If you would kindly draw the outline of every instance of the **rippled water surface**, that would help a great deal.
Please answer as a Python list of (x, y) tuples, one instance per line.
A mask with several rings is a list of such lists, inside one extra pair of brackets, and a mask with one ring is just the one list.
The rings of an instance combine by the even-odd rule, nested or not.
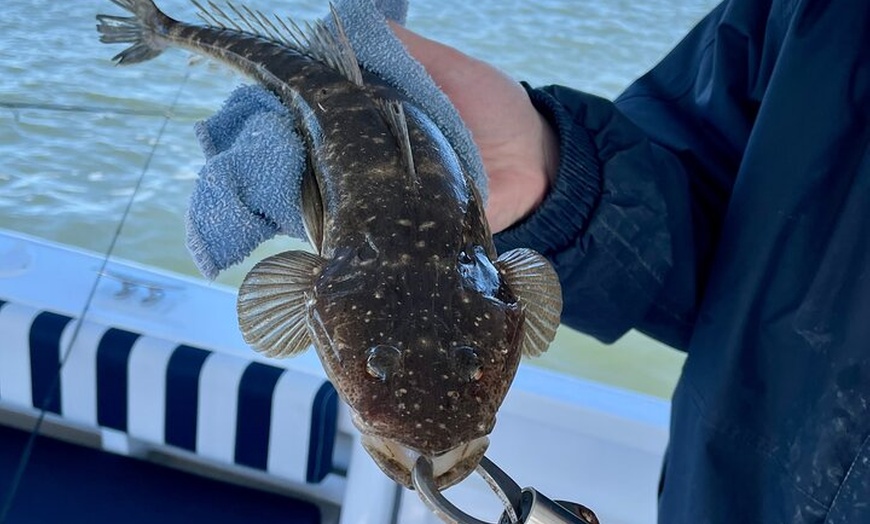
[[(203, 160), (192, 130), (194, 122), (210, 115), (243, 80), (211, 64), (188, 65), (189, 55), (173, 50), (146, 64), (116, 68), (109, 60), (121, 47), (99, 44), (94, 28), (96, 12), (119, 13), (108, 0), (61, 2), (54, 0), (4, 0), (0, 21), (0, 226), (105, 253), (132, 196), (135, 202), (122, 228), (114, 255), (188, 274), (197, 274), (185, 250), (183, 219), (188, 196)], [(711, 0), (551, 0), (522, 2), (514, 0), (422, 0), (410, 2), (409, 27), (497, 65), (513, 77), (537, 84), (561, 83), (611, 98), (663, 56), (715, 3)], [(662, 396), (668, 396), (683, 360), (679, 355), (633, 333), (612, 347), (604, 347), (570, 330), (562, 329), (553, 349), (536, 364)], [(326, 13), (326, 0), (248, 0), (249, 6), (309, 20)], [(194, 21), (194, 7), (185, 0), (158, 0), (159, 5), (177, 18)], [(218, 280), (235, 286), (251, 263), (227, 271)], [(250, 261), (293, 243), (282, 239), (268, 243)]]

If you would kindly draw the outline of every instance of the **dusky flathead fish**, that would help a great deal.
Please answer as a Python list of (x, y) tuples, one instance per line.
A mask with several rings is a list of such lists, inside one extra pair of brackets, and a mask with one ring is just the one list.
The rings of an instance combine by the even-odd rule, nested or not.
[(307, 168), (302, 181), (303, 222), (315, 253), (289, 251), (261, 260), (246, 277), (238, 293), (238, 318), (246, 342), (272, 358), (298, 355), (313, 343), (326, 373), (351, 411), (365, 448), (389, 477), (410, 488), (413, 464), (420, 455), (431, 458), (437, 487), (443, 488), (460, 481), (474, 469), (485, 452), (496, 415), (517, 370), (521, 354), (536, 355), (546, 350), (558, 326), (562, 303), (559, 282), (550, 264), (539, 254), (522, 248), (497, 256), (478, 192), (446, 138), (425, 114), (397, 90), (361, 68), (334, 12), (335, 34), (318, 22), (306, 30), (248, 9), (229, 6), (235, 17), (211, 3), (208, 10), (197, 4), (207, 25), (195, 25), (174, 20), (159, 10), (151, 0), (111, 0), (133, 16), (98, 15), (102, 42), (133, 44), (113, 58), (120, 65), (150, 60), (169, 47), (183, 48), (229, 65), (271, 90), (290, 110), (307, 148)]

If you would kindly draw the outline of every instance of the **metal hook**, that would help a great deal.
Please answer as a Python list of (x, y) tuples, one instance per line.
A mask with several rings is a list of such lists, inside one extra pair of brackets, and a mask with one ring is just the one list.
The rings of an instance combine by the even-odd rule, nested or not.
[(518, 511), (520, 502), (522, 499), (522, 488), (510, 477), (490, 460), (484, 456), (477, 467), (476, 471), (487, 483), (501, 500), (506, 508), (506, 516), (511, 524), (519, 523)]
[(419, 456), (412, 471), (412, 481), (415, 489), (426, 506), (447, 524), (491, 524), (472, 517), (455, 506), (440, 493), (434, 482), (434, 475), (432, 463), (427, 457)]
[[(598, 524), (598, 520), (592, 511), (580, 504), (552, 500), (532, 488), (522, 489), (513, 479), (487, 458), (483, 457), (476, 471), (488, 484), (502, 501), (506, 509), (498, 524)], [(448, 524), (490, 524), (465, 513), (454, 505), (440, 493), (435, 483), (432, 464), (428, 458), (422, 456), (417, 459), (412, 474), (412, 482), (424, 504), (436, 515)]]
[[(432, 464), (428, 458), (422, 456), (418, 458), (412, 473), (412, 481), (421, 498), (426, 506), (448, 524), (489, 524), (463, 512), (443, 496), (435, 485)], [(476, 471), (489, 485), (503, 503), (506, 509), (505, 514), (510, 524), (517, 524), (519, 520), (517, 512), (522, 496), (522, 488), (503, 471), (487, 458), (483, 457)]]

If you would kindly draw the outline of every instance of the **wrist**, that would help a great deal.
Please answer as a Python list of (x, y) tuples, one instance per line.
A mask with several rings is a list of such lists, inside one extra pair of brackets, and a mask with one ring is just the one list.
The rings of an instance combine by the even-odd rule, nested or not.
[(545, 149), (543, 168), (548, 180), (548, 188), (541, 201), (528, 216), (512, 225), (496, 236), (496, 245), (500, 252), (517, 247), (529, 247), (543, 254), (558, 252), (577, 240), (585, 230), (601, 196), (601, 176), (596, 149), (588, 130), (575, 120), (575, 116), (547, 88), (535, 89), (522, 82), (532, 103), (546, 124), (541, 144)]

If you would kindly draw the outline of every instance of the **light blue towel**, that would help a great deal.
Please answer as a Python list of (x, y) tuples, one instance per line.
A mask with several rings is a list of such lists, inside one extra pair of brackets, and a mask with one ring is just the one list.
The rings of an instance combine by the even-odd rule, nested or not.
[[(235, 91), (216, 115), (197, 125), (196, 131), (207, 159), (192, 194), (187, 216), (188, 247), (198, 268), (207, 278), (214, 278), (222, 270), (241, 261), (262, 242), (278, 234), (304, 238), (300, 209), (301, 178), (305, 168), (305, 146), (296, 132), (292, 115), (273, 94), (258, 86), (244, 86)], [(333, 4), (362, 67), (380, 76), (403, 92), (434, 120), (453, 146), (484, 198), (487, 193), (485, 172), (477, 149), (456, 110), (419, 63), (411, 57), (386, 24), (386, 17), (404, 25), (408, 6), (407, 0), (339, 0)], [(327, 25), (334, 29), (331, 19), (327, 18)]]

